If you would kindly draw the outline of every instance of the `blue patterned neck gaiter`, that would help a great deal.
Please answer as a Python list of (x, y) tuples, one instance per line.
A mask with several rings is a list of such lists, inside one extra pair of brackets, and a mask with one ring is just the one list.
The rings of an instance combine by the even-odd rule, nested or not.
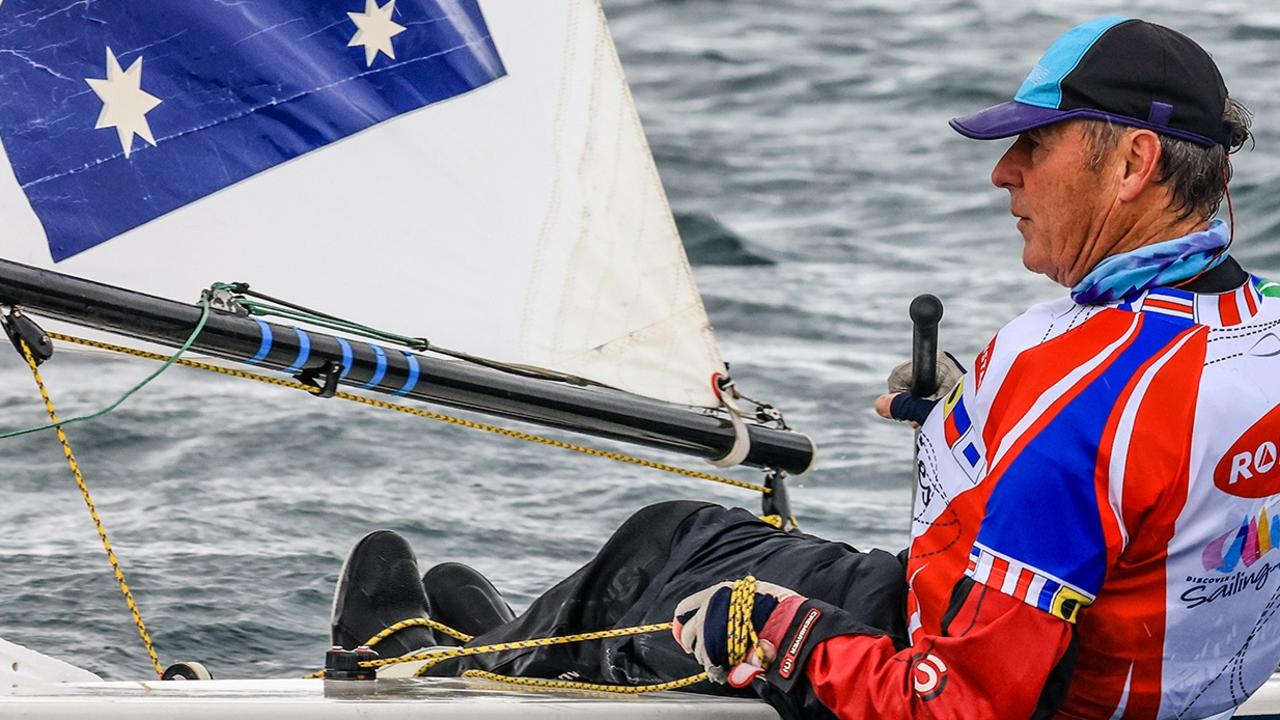
[(1145, 246), (1129, 252), (1107, 257), (1095, 266), (1071, 291), (1072, 299), (1081, 305), (1100, 304), (1118, 301), (1152, 288), (1167, 286), (1193, 277), (1220, 264), (1228, 255), (1221, 251), (1230, 243), (1230, 234), (1226, 223), (1219, 219), (1214, 219), (1207, 230), (1194, 233), (1178, 238)]

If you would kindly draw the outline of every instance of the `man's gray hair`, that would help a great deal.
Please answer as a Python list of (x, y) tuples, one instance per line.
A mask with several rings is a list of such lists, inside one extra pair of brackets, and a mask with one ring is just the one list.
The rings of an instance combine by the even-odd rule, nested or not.
[[(1250, 132), (1252, 114), (1247, 108), (1229, 97), (1223, 119), (1231, 131), (1231, 146), (1217, 145), (1210, 148), (1188, 141), (1160, 135), (1162, 151), (1157, 183), (1171, 187), (1170, 210), (1178, 214), (1178, 221), (1197, 216), (1207, 221), (1216, 215), (1232, 172), (1230, 156), (1253, 139)], [(1126, 132), (1132, 128), (1104, 120), (1086, 120), (1084, 129), (1091, 151), (1086, 163), (1091, 170), (1098, 170)]]

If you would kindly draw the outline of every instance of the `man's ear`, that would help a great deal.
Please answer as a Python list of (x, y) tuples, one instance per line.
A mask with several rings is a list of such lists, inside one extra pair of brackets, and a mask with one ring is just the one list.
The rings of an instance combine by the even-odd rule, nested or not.
[(1126, 133), (1117, 150), (1124, 163), (1124, 167), (1119, 190), (1119, 199), (1127, 203), (1137, 198), (1158, 179), (1158, 171), (1162, 154), (1162, 148), (1158, 134), (1149, 130), (1137, 129)]

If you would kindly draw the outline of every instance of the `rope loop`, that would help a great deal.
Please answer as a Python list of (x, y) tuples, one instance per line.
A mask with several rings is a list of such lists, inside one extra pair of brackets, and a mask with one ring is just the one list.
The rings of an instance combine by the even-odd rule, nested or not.
[(762, 668), (765, 658), (752, 622), (752, 617), (757, 581), (753, 576), (749, 575), (734, 584), (731, 591), (728, 622), (728, 664), (733, 667), (746, 661), (748, 652), (753, 649)]
[[(361, 661), (359, 667), (376, 669), (404, 663), (423, 663), (414, 673), (414, 677), (423, 677), (434, 665), (456, 658), (652, 633), (671, 630), (673, 624), (668, 622), (559, 636), (476, 646), (425, 650), (401, 656)], [(765, 667), (763, 651), (751, 619), (757, 582), (753, 576), (749, 575), (733, 583), (729, 612), (728, 662), (731, 666), (745, 662), (749, 651), (754, 650), (761, 667)], [(462, 672), (462, 677), (483, 679), (521, 686), (561, 690), (577, 690), (625, 694), (638, 694), (680, 689), (709, 679), (705, 672), (674, 680), (649, 685), (627, 686), (552, 679), (515, 677), (475, 669)], [(392, 624), (363, 644), (372, 647), (406, 627), (426, 626), (467, 643), (472, 637), (429, 618), (413, 618)], [(308, 678), (323, 677), (323, 672), (310, 674)]]

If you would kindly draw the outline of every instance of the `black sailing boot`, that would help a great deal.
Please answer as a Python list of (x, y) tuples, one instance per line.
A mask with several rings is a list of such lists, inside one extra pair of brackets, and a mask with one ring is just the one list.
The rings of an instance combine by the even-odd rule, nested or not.
[[(401, 620), (424, 617), (426, 602), (414, 553), (404, 538), (390, 530), (378, 530), (367, 535), (355, 545), (344, 564), (335, 591), (331, 622), (333, 644), (349, 649), (365, 643), (379, 632)], [(437, 644), (434, 634), (427, 627), (410, 627), (398, 631), (377, 644), (374, 648), (382, 658), (402, 655)]]
[[(514, 619), (515, 615), (496, 588), (481, 573), (461, 563), (447, 562), (435, 566), (422, 576), (421, 585), (425, 591), (432, 618), (444, 624), (469, 635), (479, 636)], [(439, 640), (445, 644), (458, 645), (462, 643), (441, 633)]]

